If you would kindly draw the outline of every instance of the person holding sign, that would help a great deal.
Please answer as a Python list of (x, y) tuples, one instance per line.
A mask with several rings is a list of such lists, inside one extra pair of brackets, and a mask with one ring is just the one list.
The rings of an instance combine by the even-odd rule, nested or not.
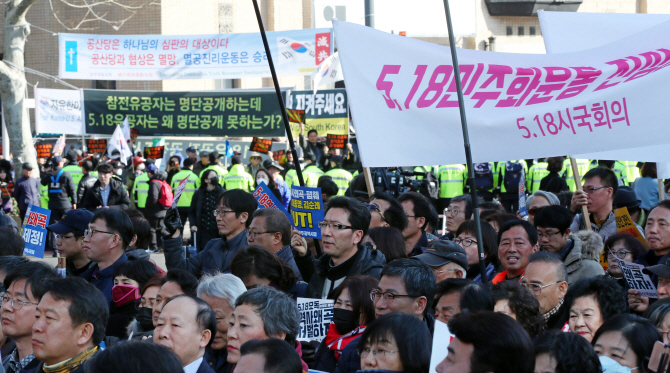
[[(643, 273), (651, 275), (657, 276), (658, 282), (656, 286), (656, 291), (658, 295), (658, 300), (670, 297), (670, 254), (663, 256), (659, 262), (659, 264), (649, 267), (643, 269)], [(629, 289), (628, 292), (628, 303), (632, 311), (640, 313), (646, 311), (649, 306), (649, 298), (641, 296), (637, 290)]]
[(326, 146), (324, 137), (319, 138), (316, 130), (314, 129), (309, 130), (306, 139), (304, 133), (304, 123), (300, 123), (299, 143), (302, 148), (305, 155), (312, 154), (318, 162), (326, 152), (324, 149)]
[(619, 267), (615, 258), (616, 257), (624, 261), (634, 263), (637, 259), (637, 258), (645, 253), (647, 249), (641, 242), (631, 235), (627, 233), (621, 233), (609, 237), (605, 244), (604, 256), (607, 261), (608, 268), (605, 272), (606, 276), (616, 279), (619, 284), (624, 289), (626, 285), (625, 278), (621, 268)]

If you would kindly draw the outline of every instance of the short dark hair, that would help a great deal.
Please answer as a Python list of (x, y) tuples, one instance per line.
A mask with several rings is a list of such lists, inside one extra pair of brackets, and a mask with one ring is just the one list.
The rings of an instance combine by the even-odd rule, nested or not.
[(534, 253), (529, 256), (529, 264), (534, 262), (552, 264), (555, 266), (556, 274), (557, 281), (568, 281), (568, 273), (565, 264), (561, 258), (558, 254), (545, 251), (539, 251)]
[(91, 220), (92, 223), (98, 220), (104, 221), (108, 230), (119, 235), (121, 239), (123, 250), (127, 249), (135, 234), (132, 223), (128, 215), (120, 210), (107, 208), (103, 209), (98, 209), (94, 214)]
[(647, 250), (645, 246), (637, 239), (631, 235), (627, 233), (617, 233), (619, 234), (612, 235), (608, 237), (605, 243), (605, 247), (604, 252), (605, 259), (607, 259), (609, 254), (610, 249), (618, 242), (623, 241), (624, 245), (627, 250), (631, 252), (634, 261), (640, 256), (644, 254)]
[(25, 242), (22, 236), (18, 234), (14, 228), (10, 226), (0, 226), (0, 257), (5, 256), (19, 256), (23, 255), (23, 251), (25, 246)]
[(168, 270), (164, 280), (163, 284), (167, 282), (173, 282), (179, 285), (184, 294), (195, 296), (197, 291), (198, 281), (196, 277), (192, 274), (184, 270), (175, 269)]
[(467, 286), (475, 282), (469, 279), (459, 278), (450, 278), (442, 281), (436, 284), (436, 290), (434, 298), (434, 307), (436, 307), (442, 297), (448, 295), (455, 293), (460, 293)]
[(498, 241), (500, 244), (503, 233), (513, 228), (514, 227), (519, 226), (523, 227), (527, 234), (529, 241), (532, 246), (536, 245), (538, 241), (538, 234), (536, 229), (530, 222), (523, 220), (515, 219), (517, 220), (511, 220), (505, 223), (499, 227), (498, 237)]
[(5, 275), (12, 271), (16, 268), (31, 261), (26, 257), (20, 256), (0, 256), (0, 271), (4, 271)]
[(413, 204), (413, 212), (416, 218), (421, 217), (425, 218), (425, 222), (421, 229), (422, 231), (428, 225), (431, 215), (430, 203), (427, 198), (419, 193), (415, 192), (407, 192), (400, 195), (397, 200), (401, 203), (407, 201), (411, 201)]
[(145, 291), (149, 288), (154, 286), (158, 286), (160, 288), (165, 282), (166, 273), (158, 273), (150, 279), (147, 282), (144, 286), (140, 288), (140, 295), (143, 295)]
[[(234, 256), (230, 264), (231, 273), (244, 281), (244, 280), (253, 275), (259, 278), (267, 279), (280, 290), (286, 292), (294, 285), (297, 279), (297, 275), (289, 265), (283, 261), (272, 251), (260, 245), (253, 244), (245, 247), (240, 248)], [(270, 209), (258, 210), (261, 211)]]
[(398, 348), (398, 353), (403, 367), (402, 371), (409, 372), (428, 372), (430, 364), (431, 346), (432, 338), (425, 322), (409, 314), (394, 312), (379, 317), (368, 325), (360, 338), (357, 348), (359, 354), (361, 353), (372, 344), (389, 341), (394, 339)]
[(428, 303), (424, 312), (428, 310), (430, 303), (434, 299), (436, 279), (432, 270), (420, 260), (408, 259), (398, 259), (386, 264), (382, 270), (380, 277), (388, 276), (389, 277), (398, 277), (402, 279), (408, 294), (414, 297), (418, 297), (422, 296), (426, 297)]
[(495, 213), (481, 218), (483, 219), (490, 223), (495, 222), (496, 222), (498, 227), (500, 227), (505, 223), (512, 220), (516, 220), (519, 218), (518, 217), (512, 214), (506, 213)]
[(220, 195), (217, 200), (217, 205), (221, 204), (235, 211), (235, 216), (238, 217), (244, 212), (248, 213), (249, 218), (246, 221), (246, 227), (248, 228), (251, 222), (253, 213), (258, 209), (258, 202), (253, 196), (253, 195), (240, 189), (233, 189), (226, 191)]
[(516, 317), (516, 319), (528, 333), (530, 337), (534, 339), (544, 328), (544, 318), (540, 310), (540, 305), (537, 299), (533, 295), (531, 291), (525, 287), (520, 285), (515, 281), (503, 281), (493, 286), (492, 292), (494, 304), (502, 300), (506, 300), (510, 309)]
[(107, 163), (102, 163), (104, 164), (100, 164), (97, 168), (97, 171), (100, 173), (113, 173), (113, 167), (111, 164)]
[(163, 346), (153, 343), (147, 343), (144, 341), (133, 340), (123, 343), (119, 343), (99, 352), (83, 365), (86, 373), (115, 373), (119, 372), (134, 373), (183, 373), (182, 365), (180, 360), (174, 352)]
[(657, 178), (657, 171), (656, 162), (645, 162), (642, 166), (640, 170), (640, 174), (642, 177), (646, 177)]
[(407, 228), (408, 221), (405, 213), (400, 202), (399, 202), (388, 193), (380, 192), (375, 192), (369, 201), (376, 199), (384, 200), (390, 204), (389, 208), (383, 212), (384, 219), (391, 227), (395, 228), (400, 231), (402, 231)]
[(303, 371), (301, 358), (295, 349), (285, 341), (277, 338), (269, 338), (263, 340), (255, 339), (245, 342), (240, 349), (241, 356), (252, 354), (257, 354), (263, 356), (265, 360), (263, 371), (265, 373), (300, 373)]
[(432, 203), (429, 204), (430, 211), (430, 215), (427, 219), (427, 226), (425, 227), (429, 228), (429, 232), (434, 232), (437, 228), (439, 217), (437, 211)]
[(237, 155), (233, 155), (235, 156), (231, 157), (231, 163), (232, 165), (243, 164), (243, 160), (242, 160), (241, 156)]
[(627, 340), (630, 347), (635, 354), (637, 359), (636, 366), (641, 372), (645, 371), (645, 363), (651, 355), (655, 342), (659, 341), (663, 341), (661, 333), (657, 327), (648, 320), (636, 315), (625, 314), (616, 315), (606, 320), (596, 332), (592, 340), (592, 346), (596, 345), (600, 336), (607, 332), (620, 331), (623, 337)]
[(193, 295), (187, 294), (180, 294), (168, 299), (163, 306), (163, 311), (166, 305), (172, 301), (184, 298), (189, 299), (196, 303), (197, 310), (196, 319), (199, 331), (209, 330), (211, 336), (207, 346), (208, 347), (212, 344), (214, 337), (217, 333), (216, 316), (214, 312), (207, 302)]
[(113, 271), (113, 278), (121, 275), (138, 282), (140, 289), (144, 287), (149, 280), (154, 276), (159, 273), (159, 271), (155, 264), (147, 260), (135, 259), (137, 260), (130, 260), (124, 261), (115, 265)]
[(661, 207), (670, 210), (670, 199), (666, 199), (659, 202), (659, 203), (655, 205), (650, 209), (650, 213), (655, 209)]
[[(498, 265), (498, 237), (495, 230), (491, 224), (484, 220), (480, 220), (481, 231), (483, 243), (483, 248), (486, 255), (486, 262), (494, 265)], [(455, 237), (459, 236), (463, 233), (469, 234), (476, 238), (476, 226), (477, 222), (474, 220), (466, 220), (460, 224), (456, 232)]]
[(183, 165), (184, 169), (187, 169), (195, 164), (195, 162), (192, 158), (188, 157), (185, 157), (187, 158), (183, 161)]
[(294, 344), (300, 329), (300, 314), (296, 302), (286, 294), (278, 290), (268, 286), (259, 286), (244, 293), (237, 298), (235, 307), (242, 305), (248, 305), (256, 307), (255, 313), (262, 319), (265, 334), (271, 337), (276, 336), (282, 333), (286, 334), (285, 340), (292, 345)]
[(344, 289), (348, 289), (351, 305), (354, 315), (354, 319), (357, 323), (361, 316), (363, 316), (363, 321), (362, 325), (368, 325), (371, 321), (375, 319), (375, 312), (374, 303), (370, 297), (370, 292), (378, 286), (379, 280), (371, 276), (355, 275), (350, 277), (346, 277), (344, 281), (337, 287), (333, 291), (332, 298), (336, 301)]
[(88, 172), (92, 171), (94, 169), (93, 164), (90, 160), (87, 160), (82, 162), (82, 169)]
[(583, 179), (585, 181), (591, 179), (595, 177), (599, 177), (602, 185), (607, 187), (611, 187), (613, 190), (612, 198), (615, 197), (618, 190), (618, 179), (614, 171), (608, 168), (599, 166), (591, 169), (584, 174)]
[[(335, 182), (329, 177), (323, 177), (323, 176), (318, 179), (317, 187), (321, 189), (322, 193), (326, 194), (328, 196), (334, 196), (338, 194), (339, 192), (339, 188)], [(328, 175), (323, 175), (326, 176)]]
[(492, 293), (490, 288), (482, 283), (472, 282), (464, 287), (460, 292), (459, 301), (459, 307), (462, 313), (466, 311), (471, 312), (483, 310), (494, 311), (494, 303)]
[(573, 216), (567, 208), (557, 205), (551, 205), (547, 206), (543, 206), (537, 210), (534, 219), (534, 223), (535, 227), (548, 228), (557, 228), (561, 234), (564, 234), (570, 227), (573, 220)]
[(666, 318), (666, 316), (670, 314), (670, 298), (664, 298), (650, 304), (648, 309), (644, 312), (643, 317), (647, 319), (655, 325), (660, 329), (663, 325)]
[(285, 213), (278, 210), (265, 208), (267, 209), (257, 209), (253, 214), (253, 218), (259, 217), (260, 218), (265, 218), (264, 227), (267, 232), (279, 232), (282, 236), (282, 244), (285, 246), (290, 245), (292, 229), (292, 225)]
[(107, 300), (100, 290), (90, 283), (80, 277), (71, 277), (67, 278), (52, 279), (45, 284), (46, 293), (49, 293), (51, 297), (58, 301), (64, 301), (71, 302), (68, 311), (73, 327), (86, 323), (92, 324), (94, 328), (92, 339), (93, 345), (98, 345), (105, 338), (107, 324), (109, 317), (109, 306)]
[[(482, 209), (484, 211), (491, 211), (494, 213), (505, 213), (507, 212), (503, 206), (500, 203), (492, 201), (485, 201), (478, 204), (478, 208)], [(480, 218), (483, 219), (482, 214), (480, 214)]]
[[(363, 231), (363, 236), (366, 235), (370, 224), (371, 214), (365, 204), (355, 198), (347, 197), (335, 197), (328, 202), (326, 213), (333, 208), (338, 208), (346, 210), (349, 216), (348, 220), (350, 224), (354, 229)], [(362, 239), (359, 243), (359, 249), (362, 244)]]
[[(123, 210), (129, 215), (132, 225), (133, 225), (134, 235), (137, 238), (135, 244), (135, 248), (148, 249), (151, 242), (151, 227), (147, 219), (137, 210)], [(128, 213), (131, 211), (138, 211), (139, 215), (135, 215), (135, 213)]]
[(566, 298), (567, 309), (570, 309), (577, 298), (584, 297), (593, 297), (597, 301), (603, 321), (607, 320), (618, 314), (625, 313), (627, 308), (627, 299), (621, 287), (614, 278), (602, 276), (595, 276), (597, 277), (583, 278), (569, 286)]
[(530, 338), (527, 333), (518, 322), (506, 315), (489, 311), (459, 313), (450, 318), (448, 323), (449, 329), (461, 342), (473, 345), (474, 349), (471, 356), (470, 367), (472, 373), (494, 372), (499, 373), (532, 373), (534, 368), (534, 349)]
[(47, 289), (45, 286), (48, 280), (60, 278), (55, 269), (42, 262), (31, 261), (19, 266), (8, 272), (4, 280), (5, 289), (7, 290), (13, 282), (21, 280), (26, 280), (25, 287), (30, 286), (32, 296), (39, 301), (45, 293)]
[(309, 136), (313, 131), (318, 137), (318, 133), (316, 129), (310, 129), (307, 134)]
[(450, 204), (465, 201), (465, 208), (464, 215), (466, 220), (467, 220), (471, 219), (474, 211), (473, 203), (472, 198), (469, 194), (464, 194), (452, 198), (450, 201)]
[(535, 355), (546, 353), (556, 361), (555, 373), (593, 373), (601, 371), (601, 365), (598, 357), (592, 347), (586, 339), (575, 333), (568, 333), (557, 330), (552, 330), (542, 334), (536, 342), (535, 347)]
[(377, 250), (384, 254), (387, 263), (400, 258), (407, 258), (404, 245), (404, 239), (400, 230), (390, 227), (376, 227), (369, 230), (368, 236), (375, 244)]
[(547, 171), (551, 172), (555, 172), (557, 173), (563, 170), (565, 158), (561, 156), (557, 157), (549, 157), (546, 159), (547, 165)]

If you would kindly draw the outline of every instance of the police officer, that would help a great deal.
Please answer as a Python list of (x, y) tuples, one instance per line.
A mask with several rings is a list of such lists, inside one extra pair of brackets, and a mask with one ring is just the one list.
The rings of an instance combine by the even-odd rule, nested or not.
[(464, 187), (467, 180), (467, 175), (465, 166), (461, 164), (454, 164), (450, 165), (443, 165), (438, 168), (438, 178), (440, 185), (439, 206), (441, 211), (448, 207), (451, 199), (456, 196), (464, 194)]
[[(563, 176), (567, 183), (570, 191), (572, 192), (576, 191), (576, 185), (570, 159), (571, 158), (567, 157), (564, 162)], [(580, 177), (584, 175), (590, 168), (590, 161), (587, 159), (575, 159)]]
[(200, 180), (196, 174), (192, 171), (194, 164), (193, 159), (189, 157), (184, 160), (183, 165), (183, 169), (177, 173), (173, 175), (171, 186), (173, 193), (175, 194), (178, 187), (184, 179), (188, 179), (185, 187), (177, 204), (177, 208), (183, 226), (185, 223), (187, 218), (194, 194), (200, 184)]
[(324, 175), (330, 176), (337, 185), (338, 187), (338, 196), (344, 196), (347, 189), (353, 177), (349, 172), (341, 168), (342, 162), (343, 160), (341, 156), (335, 155), (330, 156), (330, 163), (331, 169)]
[[(150, 179), (149, 175), (145, 172), (135, 178), (133, 189), (133, 198), (135, 199), (136, 205), (139, 210), (143, 212), (146, 207), (147, 197), (148, 199), (149, 183)], [(147, 159), (145, 163), (146, 167), (156, 162), (152, 159)]]
[[(528, 171), (526, 161), (522, 159), (499, 162), (497, 165), (496, 173), (498, 174), (500, 199), (502, 206), (508, 211), (516, 211), (518, 208), (519, 193), (518, 188), (518, 181), (515, 179), (519, 172), (523, 171), (524, 176)], [(517, 184), (516, 188), (511, 184)]]
[(236, 189), (241, 189), (247, 192), (252, 192), (254, 188), (254, 180), (250, 174), (246, 172), (243, 163), (241, 156), (235, 154), (231, 159), (232, 166), (230, 170), (223, 178), (223, 188), (227, 190)]
[(63, 167), (63, 171), (71, 176), (75, 186), (79, 185), (79, 183), (83, 176), (83, 172), (81, 167), (77, 165), (77, 161), (78, 157), (76, 152), (73, 150), (69, 150), (66, 155), (67, 165)]
[[(66, 212), (72, 209), (76, 209), (77, 198), (76, 191), (76, 186), (73, 181), (71, 176), (62, 169), (65, 161), (62, 157), (57, 155), (52, 158), (52, 170), (44, 174), (41, 179), (41, 184), (48, 187), (48, 197), (49, 195), (48, 207), (51, 211), (50, 224), (54, 224), (61, 219)], [(48, 247), (53, 249), (55, 241), (55, 236), (51, 233), (48, 237)]]
[(548, 164), (545, 159), (541, 159), (536, 163), (529, 168), (526, 178), (527, 186), (527, 192), (532, 194), (540, 189), (541, 180), (545, 177), (549, 175), (549, 171), (547, 169)]
[(305, 153), (304, 157), (305, 163), (305, 167), (303, 170), (303, 175), (305, 179), (305, 185), (308, 187), (317, 187), (319, 178), (324, 175), (324, 172), (317, 166), (316, 161), (316, 156), (311, 153)]

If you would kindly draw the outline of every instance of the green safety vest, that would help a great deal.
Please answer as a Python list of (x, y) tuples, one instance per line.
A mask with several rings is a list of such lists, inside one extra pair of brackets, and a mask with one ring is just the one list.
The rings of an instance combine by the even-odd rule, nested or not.
[(99, 174), (98, 171), (91, 171), (90, 174), (92, 176), (96, 178), (97, 178)]
[(440, 198), (452, 198), (464, 194), (464, 187), (467, 179), (467, 175), (465, 171), (465, 166), (461, 164), (454, 164), (450, 165), (444, 165), (439, 167), (438, 177), (440, 184)]
[[(299, 180), (297, 176), (297, 172), (295, 169), (291, 169), (289, 170), (288, 170), (285, 176), (285, 181), (289, 188), (291, 188), (293, 184), (294, 185), (298, 185), (299, 187)], [(305, 177), (304, 173), (302, 177)]]
[(206, 168), (202, 170), (198, 176), (201, 180), (205, 171), (213, 170), (217, 173), (219, 180), (219, 184), (223, 186), (224, 184), (224, 176), (229, 172), (222, 167), (218, 165), (211, 165)]
[(349, 172), (341, 168), (332, 169), (325, 173), (326, 176), (331, 176), (333, 180), (338, 187), (338, 192), (337, 196), (344, 196), (347, 189), (353, 177)]
[(141, 175), (137, 176), (134, 183), (133, 189), (136, 196), (136, 203), (138, 208), (145, 208), (148, 197), (148, 192), (150, 188), (149, 184), (150, 180), (148, 173), (146, 172)]
[(539, 190), (541, 181), (543, 178), (549, 175), (549, 171), (547, 170), (548, 162), (539, 162), (539, 163), (532, 165), (529, 170), (526, 179), (528, 190), (527, 188), (528, 193), (533, 193)]
[[(624, 186), (628, 185), (626, 174), (626, 166), (620, 161), (615, 161), (612, 171), (614, 171), (618, 180), (622, 182)], [(598, 165), (597, 160), (595, 160), (589, 165), (589, 170), (598, 167)]]
[(435, 166), (426, 166), (422, 167), (420, 166), (416, 166), (413, 171), (416, 173), (421, 173), (422, 175), (418, 175), (414, 176), (415, 180), (423, 180), (424, 177), (423, 174), (432, 171), (436, 176), (439, 175), (439, 168)]
[(187, 169), (188, 170), (183, 170), (174, 175), (173, 175), (171, 188), (172, 187), (173, 194), (174, 194), (179, 185), (184, 179), (188, 178), (186, 185), (177, 204), (177, 207), (190, 207), (192, 202), (193, 195), (199, 186), (200, 180), (192, 171)]
[(76, 165), (68, 165), (64, 167), (63, 166), (63, 171), (69, 174), (72, 178), (75, 186), (77, 186), (82, 178), (83, 177), (83, 173), (82, 168)]
[(505, 180), (506, 166), (507, 162), (514, 163), (520, 163), (522, 166), (525, 174), (527, 174), (528, 170), (526, 161), (522, 159), (523, 160), (519, 160), (503, 161), (498, 163), (496, 169), (496, 175), (498, 175), (497, 179), (499, 184), (501, 194), (507, 192), (505, 185)]
[(40, 206), (43, 208), (48, 209), (49, 196), (48, 193), (48, 185), (41, 185), (40, 192)]
[(633, 183), (636, 179), (640, 177), (640, 170), (637, 166), (637, 161), (622, 161), (625, 167), (625, 178), (629, 185)]
[(239, 189), (243, 190), (247, 192), (252, 192), (254, 189), (254, 180), (250, 174), (245, 171), (244, 166), (240, 164), (237, 164), (232, 166), (231, 170), (223, 178), (223, 185), (224, 189), (228, 190), (235, 189)]
[(318, 179), (325, 173), (320, 169), (316, 165), (310, 164), (303, 171), (303, 175), (305, 179), (305, 186), (315, 188), (318, 186)]
[[(571, 192), (576, 192), (576, 184), (571, 164), (570, 158), (566, 158), (564, 162), (564, 168), (562, 174)], [(589, 169), (590, 161), (587, 159), (575, 159), (577, 164), (578, 171), (581, 178)]]

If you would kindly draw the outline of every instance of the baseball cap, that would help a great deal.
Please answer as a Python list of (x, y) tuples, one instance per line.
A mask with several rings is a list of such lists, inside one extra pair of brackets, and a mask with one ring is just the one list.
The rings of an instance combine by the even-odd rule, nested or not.
[(155, 173), (158, 169), (156, 165), (154, 164), (149, 164), (146, 169), (147, 172)]
[(195, 147), (191, 146), (190, 148), (189, 146), (186, 150), (187, 153), (196, 153), (196, 151)]
[(23, 162), (22, 169), (25, 170), (33, 170), (33, 168), (31, 164), (27, 162), (25, 162), (24, 164)]
[(52, 157), (52, 162), (54, 165), (55, 166), (62, 162), (63, 158), (59, 155)]
[(64, 234), (69, 233), (75, 230), (85, 231), (90, 223), (94, 214), (88, 210), (82, 209), (76, 209), (69, 211), (63, 215), (60, 221), (54, 224), (47, 226), (47, 229), (57, 234)]
[(284, 169), (283, 167), (279, 165), (277, 161), (273, 161), (267, 160), (264, 162), (264, 166), (267, 170), (268, 169), (271, 167), (277, 168), (279, 171), (283, 171)]
[(207, 151), (202, 151), (199, 153), (199, 157), (202, 158), (207, 157), (209, 156), (209, 152)]
[(659, 277), (670, 278), (670, 254), (666, 254), (659, 260), (658, 264), (653, 266), (647, 267), (643, 269), (643, 273), (656, 275)]
[(419, 260), (431, 267), (439, 267), (452, 262), (458, 264), (466, 270), (468, 269), (468, 261), (466, 251), (460, 246), (452, 241), (440, 240), (434, 240), (429, 244), (424, 253), (413, 257), (415, 259)]

